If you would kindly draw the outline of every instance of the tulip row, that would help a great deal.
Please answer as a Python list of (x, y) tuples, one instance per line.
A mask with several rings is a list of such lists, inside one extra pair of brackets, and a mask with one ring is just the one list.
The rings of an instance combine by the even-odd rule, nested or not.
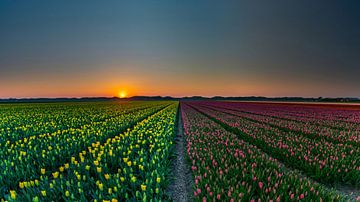
[[(270, 116), (257, 113), (249, 112), (249, 110), (242, 111), (243, 109), (239, 110), (238, 108), (229, 108), (227, 103), (218, 102), (216, 103), (211, 103), (210, 108), (245, 118), (259, 122), (268, 124), (272, 126), (277, 127), (283, 130), (296, 132), (301, 133), (312, 138), (324, 139), (331, 142), (338, 143), (351, 144), (360, 146), (360, 127), (357, 126), (359, 130), (351, 130), (337, 129), (324, 126), (307, 122), (303, 122), (298, 120), (294, 120), (284, 119), (278, 116)], [(202, 104), (208, 106), (207, 103)]]
[(356, 187), (360, 187), (360, 148), (352, 145), (340, 144), (336, 144), (322, 140), (308, 138), (290, 131), (285, 132), (269, 125), (264, 123), (250, 121), (246, 119), (226, 113), (204, 107), (198, 104), (192, 103), (193, 107), (215, 120), (229, 130), (238, 134), (241, 138), (254, 144), (272, 156), (280, 160), (291, 167), (301, 170), (312, 178), (325, 183), (338, 184), (346, 183), (351, 184)]
[(21, 143), (12, 145), (0, 150), (2, 158), (0, 160), (0, 165), (3, 175), (0, 176), (0, 183), (2, 187), (0, 194), (1, 199), (7, 191), (18, 187), (18, 183), (26, 179), (36, 179), (42, 174), (38, 168), (46, 168), (46, 172), (50, 172), (55, 169), (57, 169), (66, 162), (70, 161), (70, 157), (97, 142), (103, 142), (112, 137), (120, 133), (140, 121), (164, 108), (171, 103), (169, 102), (159, 102), (152, 107), (125, 114), (118, 115), (117, 117), (110, 118), (103, 122), (96, 122), (82, 126), (81, 128), (64, 130), (48, 134), (38, 136), (34, 136)]
[(326, 107), (310, 106), (304, 104), (299, 106), (287, 104), (252, 103), (230, 102), (221, 102), (221, 105), (231, 108), (231, 109), (263, 115), (270, 116), (287, 119), (309, 123), (313, 124), (332, 128), (336, 128), (346, 130), (360, 130), (359, 124), (360, 122), (360, 107), (352, 109), (345, 109), (341, 108), (337, 105), (326, 105)]
[(137, 123), (134, 127), (118, 135), (107, 138), (104, 142), (97, 142), (70, 158), (70, 161), (63, 164), (56, 169), (50, 172), (44, 168), (39, 168), (41, 175), (39, 179), (26, 180), (19, 182), (19, 186), (17, 190), (11, 190), (7, 196), (6, 200), (33, 201), (55, 201), (59, 200), (70, 201), (122, 201), (126, 200), (135, 201), (157, 201), (166, 199), (165, 189), (167, 184), (168, 169), (170, 153), (175, 133), (174, 129), (178, 103), (172, 103), (171, 105), (152, 115), (142, 121)]
[(78, 128), (86, 124), (103, 121), (109, 118), (140, 109), (145, 107), (149, 107), (156, 103), (132, 102), (131, 103), (121, 102), (105, 103), (101, 102), (96, 102), (92, 103), (67, 103), (59, 105), (49, 104), (3, 105), (0, 108), (0, 112), (2, 115), (0, 118), (0, 146), (6, 142), (18, 141), (31, 136), (48, 133), (71, 128)]
[(300, 177), (298, 173), (288, 171), (275, 159), (266, 155), (255, 146), (249, 144), (238, 138), (238, 136), (232, 133), (227, 131), (219, 125), (186, 104), (181, 104), (184, 128), (187, 144), (187, 153), (190, 159), (192, 172), (194, 176), (195, 185), (194, 194), (195, 201), (296, 201), (300, 200), (311, 201), (338, 201), (345, 200), (345, 196), (339, 195), (335, 191), (326, 189), (322, 186), (304, 177)]

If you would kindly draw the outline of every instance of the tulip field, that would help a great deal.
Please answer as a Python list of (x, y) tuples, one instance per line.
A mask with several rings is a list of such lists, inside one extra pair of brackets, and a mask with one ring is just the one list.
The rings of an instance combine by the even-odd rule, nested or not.
[(167, 182), (164, 177), (168, 171), (167, 167), (174, 133), (174, 128), (178, 105), (176, 102), (156, 102), (100, 103), (37, 104), (21, 105), (1, 105), (1, 134), (0, 151), (1, 155), (0, 164), (2, 171), (0, 178), (0, 200), (15, 201), (112, 201), (158, 199), (165, 199), (164, 189)]
[(296, 201), (300, 200), (313, 201), (329, 201), (360, 200), (359, 196), (350, 197), (335, 189), (345, 185), (353, 188), (359, 195), (360, 181), (360, 108), (345, 108), (334, 107), (287, 105), (256, 103), (226, 102), (185, 102), (180, 105), (187, 142), (187, 153), (190, 159), (195, 186), (193, 195), (196, 201), (214, 200), (239, 201)]
[[(188, 168), (184, 173), (191, 173), (191, 183), (184, 185), (191, 188), (188, 201), (353, 201), (360, 200), (360, 106), (240, 102), (199, 101), (104, 101), (98, 102), (30, 103), (0, 104), (0, 201), (136, 201), (174, 201), (169, 194), (169, 186), (177, 176), (173, 174), (175, 140), (181, 127), (186, 150), (182, 152)], [(347, 187), (350, 191), (344, 191), (343, 187)]]

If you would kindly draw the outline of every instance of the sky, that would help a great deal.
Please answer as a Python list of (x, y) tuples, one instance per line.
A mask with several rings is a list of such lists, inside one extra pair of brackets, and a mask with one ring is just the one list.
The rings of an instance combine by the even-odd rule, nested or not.
[(205, 96), (266, 96), (270, 97), (285, 96), (321, 97), (360, 97), (360, 2), (356, 0), (335, 1), (329, 0), (306, 0), (300, 1), (278, 0), (271, 1), (265, 0), (227, 1), (197, 0), (115, 1), (73, 0), (53, 1), (35, 0), (31, 1), (9, 0), (1, 0), (0, 5), (0, 98), (57, 97), (116, 96), (123, 91), (129, 96), (139, 95), (186, 96), (200, 95)]

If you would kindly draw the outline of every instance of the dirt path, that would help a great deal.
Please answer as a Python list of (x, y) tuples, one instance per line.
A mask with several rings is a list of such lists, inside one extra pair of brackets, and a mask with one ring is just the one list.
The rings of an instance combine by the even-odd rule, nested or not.
[(173, 178), (171, 182), (167, 191), (171, 199), (176, 202), (184, 202), (191, 201), (190, 195), (192, 188), (192, 182), (193, 184), (192, 177), (190, 168), (186, 162), (186, 155), (185, 157), (186, 146), (185, 139), (183, 131), (183, 125), (182, 121), (180, 108), (179, 107), (178, 118), (178, 123), (177, 132), (175, 140), (174, 157), (173, 162), (171, 166), (172, 173), (171, 174)]

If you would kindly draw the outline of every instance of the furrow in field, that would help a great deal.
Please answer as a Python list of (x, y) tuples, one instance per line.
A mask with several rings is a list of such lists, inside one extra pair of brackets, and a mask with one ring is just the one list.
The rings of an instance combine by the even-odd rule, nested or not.
[(171, 169), (171, 173), (172, 179), (170, 179), (170, 183), (167, 191), (170, 197), (174, 201), (179, 201), (186, 202), (191, 201), (191, 194), (193, 186), (193, 179), (191, 173), (190, 167), (187, 163), (186, 154), (186, 145), (184, 133), (182, 116), (182, 112), (180, 106), (183, 104), (180, 104), (177, 114), (177, 131), (175, 139), (174, 152), (173, 150), (174, 155), (172, 158)]

